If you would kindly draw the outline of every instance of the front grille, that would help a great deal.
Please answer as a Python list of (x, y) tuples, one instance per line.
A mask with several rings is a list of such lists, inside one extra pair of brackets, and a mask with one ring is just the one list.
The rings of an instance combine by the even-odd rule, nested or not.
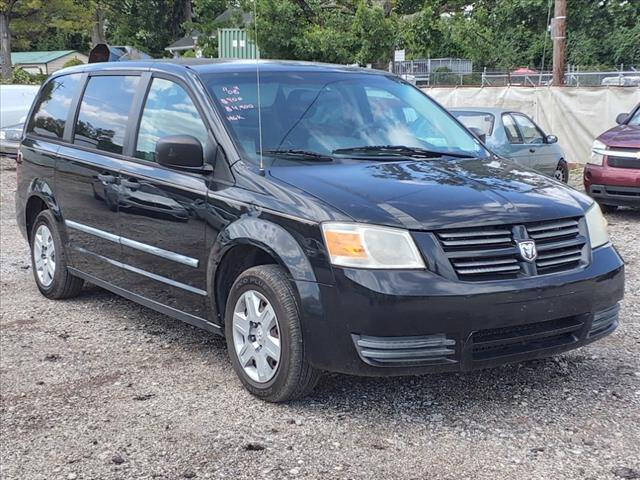
[(580, 232), (578, 218), (565, 220), (527, 224), (526, 229), (530, 238), (536, 241), (538, 256), (536, 260), (537, 273), (542, 274), (571, 269), (577, 267), (582, 260), (582, 254), (586, 239)]
[(526, 353), (565, 345), (576, 342), (583, 327), (583, 323), (579, 318), (573, 317), (529, 324), (482, 330), (473, 333), (472, 338), (473, 345), (472, 354), (474, 361), (483, 361), (495, 358)]
[(494, 226), (449, 230), (436, 233), (443, 249), (459, 278), (465, 280), (480, 280), (504, 278), (513, 278), (520, 272), (521, 268), (517, 255), (511, 228), (507, 226)]
[(629, 151), (630, 157), (608, 156), (606, 160), (608, 166), (616, 168), (636, 169), (640, 169), (640, 158), (635, 157), (640, 151), (636, 148), (615, 148), (616, 151)]
[(456, 363), (455, 356), (456, 352), (455, 347), (456, 343), (455, 339), (447, 338), (445, 334), (436, 334), (424, 336), (389, 337), (378, 337), (353, 334), (353, 340), (357, 351), (362, 360), (369, 364), (376, 366), (413, 366)]
[[(581, 233), (580, 218), (565, 219), (531, 223), (520, 225), (507, 225), (475, 227), (449, 230), (437, 232), (437, 237), (443, 250), (458, 278), (465, 281), (481, 281), (510, 279), (519, 277), (558, 272), (575, 268), (585, 261), (583, 255), (586, 244), (586, 237)], [(526, 262), (521, 258), (515, 240), (526, 240), (533, 239), (536, 243), (538, 254), (534, 268), (528, 267)]]

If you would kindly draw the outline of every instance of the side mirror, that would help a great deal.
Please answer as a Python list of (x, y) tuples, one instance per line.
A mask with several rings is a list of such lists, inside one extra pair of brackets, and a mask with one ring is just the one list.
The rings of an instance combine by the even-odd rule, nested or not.
[(620, 125), (625, 124), (629, 118), (629, 114), (627, 113), (620, 113), (616, 118), (616, 123)]
[(545, 139), (545, 141), (547, 144), (551, 144), (559, 142), (557, 136), (553, 135), (547, 135)]
[(199, 140), (192, 136), (188, 135), (176, 135), (161, 138), (156, 145), (155, 154), (155, 158), (158, 164), (170, 168), (189, 171), (200, 172), (204, 170), (204, 166), (203, 147)]
[(469, 130), (483, 143), (487, 142), (486, 141), (486, 134), (480, 129), (476, 127), (470, 127)]

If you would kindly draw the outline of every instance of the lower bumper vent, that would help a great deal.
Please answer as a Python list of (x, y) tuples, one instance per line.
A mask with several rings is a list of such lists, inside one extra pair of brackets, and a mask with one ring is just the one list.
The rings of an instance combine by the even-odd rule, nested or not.
[(359, 355), (364, 362), (376, 366), (413, 366), (455, 363), (456, 349), (455, 350), (456, 341), (443, 334), (437, 334), (424, 336), (388, 337), (377, 337), (352, 334), (353, 340)]
[(577, 342), (580, 331), (583, 327), (583, 322), (573, 316), (568, 318), (515, 326), (477, 331), (472, 335), (473, 347), (473, 361), (483, 361), (505, 356), (518, 355), (539, 350), (557, 347)]

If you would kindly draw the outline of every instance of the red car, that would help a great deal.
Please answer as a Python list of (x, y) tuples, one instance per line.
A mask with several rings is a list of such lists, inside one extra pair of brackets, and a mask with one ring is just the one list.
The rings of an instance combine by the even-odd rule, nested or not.
[(613, 212), (620, 206), (640, 207), (640, 104), (638, 104), (631, 113), (625, 113), (619, 114), (616, 120), (617, 126), (603, 133), (593, 142), (591, 156), (584, 170), (584, 183), (585, 191), (599, 203), (603, 211)]

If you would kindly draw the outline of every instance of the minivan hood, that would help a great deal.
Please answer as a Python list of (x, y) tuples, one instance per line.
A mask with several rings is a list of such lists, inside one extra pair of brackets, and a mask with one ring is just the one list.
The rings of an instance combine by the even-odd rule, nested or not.
[(619, 125), (605, 132), (598, 137), (598, 140), (610, 147), (625, 148), (636, 148), (640, 149), (640, 126), (624, 125)]
[(578, 192), (553, 180), (523, 168), (510, 161), (473, 159), (451, 160), (438, 160), (358, 163), (271, 167), (270, 175), (308, 193), (348, 215), (356, 221), (374, 224), (405, 227), (411, 229), (429, 229), (452, 228), (486, 224), (508, 224), (583, 215), (591, 200)]

